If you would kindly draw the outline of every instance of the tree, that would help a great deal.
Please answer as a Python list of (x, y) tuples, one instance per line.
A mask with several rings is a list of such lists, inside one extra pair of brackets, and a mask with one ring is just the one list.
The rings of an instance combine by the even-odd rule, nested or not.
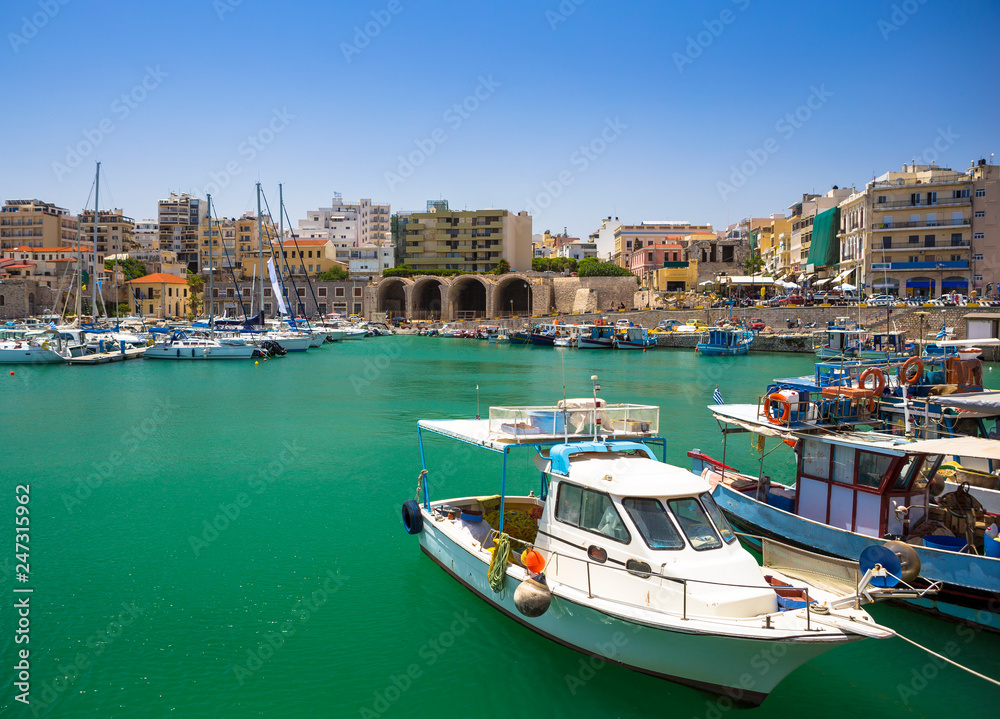
[[(601, 262), (595, 258), (586, 258), (579, 263), (577, 270), (580, 277), (606, 276), (635, 276), (629, 270), (609, 262)], [(640, 278), (636, 277), (637, 281)]]
[(318, 280), (323, 281), (345, 281), (349, 279), (349, 272), (339, 267), (335, 267), (319, 275)]
[(764, 269), (765, 264), (763, 260), (759, 255), (751, 254), (744, 262), (744, 267), (749, 275), (756, 275)]
[(509, 273), (511, 268), (509, 262), (505, 258), (501, 258), (498, 262), (496, 268), (493, 270), (493, 274), (500, 275), (504, 274)]
[(189, 290), (189, 297), (188, 302), (192, 308), (193, 312), (197, 314), (204, 304), (201, 296), (204, 290), (205, 282), (204, 278), (187, 270), (187, 283)]
[(147, 273), (145, 265), (139, 261), (131, 258), (127, 258), (123, 260), (118, 259), (114, 260), (104, 260), (105, 269), (112, 270), (116, 264), (121, 267), (125, 281), (136, 279), (145, 276)]

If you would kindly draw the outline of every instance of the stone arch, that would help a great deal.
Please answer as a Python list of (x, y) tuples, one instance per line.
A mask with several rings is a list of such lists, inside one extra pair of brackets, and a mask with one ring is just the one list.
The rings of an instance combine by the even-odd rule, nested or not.
[(490, 306), (491, 283), (481, 276), (475, 275), (465, 275), (454, 278), (448, 289), (448, 300), (450, 308), (450, 318), (460, 320), (475, 319), (487, 317)]
[(410, 309), (408, 316), (413, 319), (438, 320), (443, 318), (444, 300), (448, 287), (448, 282), (442, 278), (433, 276), (424, 276), (416, 280), (410, 289)]
[(391, 277), (381, 280), (376, 289), (376, 301), (375, 305), (377, 314), (384, 314), (388, 312), (390, 317), (407, 315), (407, 297), (412, 281), (397, 277)]
[(498, 282), (493, 291), (494, 299), (495, 316), (516, 315), (520, 316), (533, 314), (533, 310), (535, 303), (535, 288), (527, 277), (517, 274), (506, 275)]

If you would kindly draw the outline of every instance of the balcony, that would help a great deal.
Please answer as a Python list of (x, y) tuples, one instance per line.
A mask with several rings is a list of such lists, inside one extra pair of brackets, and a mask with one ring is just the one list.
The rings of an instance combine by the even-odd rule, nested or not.
[(925, 270), (969, 270), (969, 262), (964, 260), (962, 261), (913, 262), (872, 263), (871, 268), (872, 272), (879, 271), (902, 271)]
[(937, 227), (958, 227), (969, 226), (971, 222), (971, 218), (967, 217), (961, 218), (946, 218), (931, 220), (914, 221), (902, 220), (898, 222), (894, 221), (891, 223), (872, 223), (872, 230), (886, 230), (890, 231), (894, 230), (912, 228)]
[(946, 240), (929, 245), (926, 244), (926, 240), (922, 239), (916, 243), (912, 243), (906, 240), (893, 240), (888, 244), (883, 240), (881, 244), (876, 240), (873, 244), (872, 252), (877, 253), (883, 250), (889, 251), (898, 250), (908, 250), (912, 251), (916, 250), (929, 248), (940, 249), (970, 249), (971, 245), (970, 241), (963, 241), (957, 244)]
[(971, 203), (972, 197), (963, 197), (959, 198), (949, 198), (939, 199), (935, 202), (930, 204), (915, 204), (909, 200), (880, 203), (875, 203), (872, 208), (873, 211), (907, 208), (931, 208), (941, 206), (952, 206), (967, 205)]

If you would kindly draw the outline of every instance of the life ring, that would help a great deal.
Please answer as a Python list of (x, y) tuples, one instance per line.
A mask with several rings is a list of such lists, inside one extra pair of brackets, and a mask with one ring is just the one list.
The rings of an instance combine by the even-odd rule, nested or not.
[[(916, 384), (922, 376), (924, 371), (924, 363), (919, 357), (913, 356), (906, 360), (901, 367), (899, 374), (901, 379), (905, 384), (910, 385)], [(917, 370), (911, 379), (909, 373), (909, 369), (915, 366)]]
[[(770, 423), (777, 424), (784, 424), (789, 421), (791, 412), (791, 404), (789, 400), (775, 393), (768, 395), (765, 399), (765, 413)], [(781, 402), (784, 406), (784, 411), (780, 417), (775, 417), (770, 410), (773, 402)]]
[(153, 338), (151, 336), (147, 341), (147, 346), (153, 346), (154, 342), (155, 342)]
[(867, 390), (867, 379), (873, 375), (875, 378), (875, 384), (873, 391), (873, 396), (881, 396), (885, 388), (885, 376), (881, 369), (877, 367), (869, 367), (862, 372), (859, 379), (859, 388)]
[(874, 414), (876, 409), (876, 401), (874, 398), (870, 398), (864, 402), (863, 406), (866, 411), (870, 415)]
[(51, 347), (50, 342), (46, 341), (42, 343), (42, 348), (45, 350), (49, 350)]
[(419, 505), (416, 500), (407, 500), (402, 506), (402, 519), (407, 533), (413, 535), (418, 534), (422, 531), (423, 523), (423, 519)]

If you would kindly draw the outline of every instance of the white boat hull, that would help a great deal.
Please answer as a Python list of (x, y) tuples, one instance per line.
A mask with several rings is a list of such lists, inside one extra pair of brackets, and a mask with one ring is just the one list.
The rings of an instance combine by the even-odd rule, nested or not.
[(24, 346), (20, 347), (0, 347), (0, 364), (52, 364), (65, 362), (65, 358), (54, 351), (37, 346)]
[(802, 664), (849, 639), (819, 640), (809, 637), (788, 641), (719, 635), (700, 631), (693, 626), (686, 631), (650, 624), (605, 612), (553, 592), (552, 602), (547, 612), (536, 618), (527, 618), (516, 610), (513, 599), (514, 591), (520, 582), (512, 574), (520, 568), (509, 569), (504, 593), (496, 595), (489, 587), (486, 562), (459, 545), (436, 527), (430, 514), (423, 510), (424, 528), (419, 537), (421, 549), (460, 583), (512, 619), (547, 638), (572, 649), (643, 673), (726, 695), (735, 701), (758, 705), (780, 681)]

